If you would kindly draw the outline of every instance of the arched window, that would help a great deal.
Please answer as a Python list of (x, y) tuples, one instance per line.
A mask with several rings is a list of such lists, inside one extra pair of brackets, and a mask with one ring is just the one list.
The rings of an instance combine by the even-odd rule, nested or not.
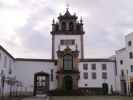
[(62, 29), (63, 31), (66, 30), (66, 23), (64, 22), (62, 22)]
[(71, 21), (69, 24), (69, 30), (72, 31), (74, 27), (73, 23)]
[(64, 70), (72, 70), (73, 64), (73, 57), (70, 55), (65, 55), (63, 59)]

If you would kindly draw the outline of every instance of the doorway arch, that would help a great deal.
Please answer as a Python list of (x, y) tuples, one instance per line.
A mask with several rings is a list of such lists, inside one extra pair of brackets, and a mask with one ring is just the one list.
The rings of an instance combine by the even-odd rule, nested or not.
[(72, 90), (73, 88), (73, 81), (71, 76), (65, 76), (64, 79), (64, 89), (68, 91)]
[(103, 83), (102, 85), (103, 89), (103, 94), (106, 95), (108, 94), (108, 84), (107, 83)]
[(49, 74), (46, 73), (42, 71), (40, 72), (38, 72), (34, 74), (34, 90), (33, 95), (36, 96), (38, 94), (44, 94), (49, 91)]

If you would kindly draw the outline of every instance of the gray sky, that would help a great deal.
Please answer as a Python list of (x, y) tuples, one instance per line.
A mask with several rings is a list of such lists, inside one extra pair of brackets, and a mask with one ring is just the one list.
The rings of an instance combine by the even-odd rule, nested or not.
[(116, 50), (122, 48), (125, 44), (124, 36), (129, 33), (133, 31), (133, 5), (132, 7), (133, 1), (131, 0), (0, 0), (0, 44), (4, 47), (15, 57), (38, 58), (51, 58), (51, 35), (50, 35), (52, 19), (54, 18), (56, 19), (60, 13), (64, 14), (66, 9), (66, 5), (69, 4), (70, 6), (69, 10), (71, 14), (76, 13), (79, 18), (82, 16), (83, 17), (85, 36), (84, 34), (85, 39), (84, 41), (85, 53), (85, 57), (88, 58), (93, 58), (108, 57), (114, 54)]

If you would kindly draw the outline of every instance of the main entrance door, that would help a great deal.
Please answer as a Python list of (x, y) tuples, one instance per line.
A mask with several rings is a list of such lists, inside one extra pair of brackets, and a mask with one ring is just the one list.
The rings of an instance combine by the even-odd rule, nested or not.
[(108, 94), (108, 84), (107, 83), (103, 83), (103, 94), (106, 95)]
[(49, 91), (49, 75), (47, 73), (41, 72), (39, 72), (35, 74), (34, 77), (34, 95), (33, 93), (34, 96), (38, 94), (44, 94)]
[(64, 89), (68, 91), (68, 90), (72, 90), (73, 88), (73, 81), (71, 76), (65, 76), (64, 79)]

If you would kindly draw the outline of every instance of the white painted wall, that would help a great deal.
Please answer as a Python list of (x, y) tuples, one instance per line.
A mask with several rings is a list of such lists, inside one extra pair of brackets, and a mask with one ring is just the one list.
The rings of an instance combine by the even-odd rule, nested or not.
[[(109, 87), (109, 91), (110, 90), (110, 86), (112, 85), (114, 90), (116, 89), (115, 78), (115, 72), (114, 74), (115, 67), (115, 63), (113, 62), (80, 62), (79, 67), (80, 77), (78, 85), (80, 87), (98, 87), (102, 88), (102, 84), (105, 83), (107, 83)], [(107, 72), (107, 79), (102, 79), (102, 72)], [(97, 76), (97, 77), (96, 79), (92, 79), (92, 75), (91, 74), (92, 72), (96, 72)], [(88, 79), (84, 79), (83, 77), (83, 73), (85, 72), (88, 72)], [(102, 70), (102, 64), (106, 64), (107, 66), (107, 70), (105, 71), (106, 70)], [(83, 64), (88, 64), (88, 70), (84, 70), (83, 68)], [(91, 64), (96, 64), (96, 70), (92, 70), (91, 68)], [(88, 86), (85, 86), (85, 84), (88, 84)]]
[[(116, 62), (118, 70), (117, 83), (117, 87), (119, 91), (121, 91), (120, 78), (121, 80), (120, 74), (121, 76), (121, 70), (124, 70), (125, 78), (125, 79), (127, 83), (127, 92), (128, 90), (128, 85), (129, 85), (128, 81), (130, 77), (133, 77), (133, 72), (131, 72), (131, 65), (133, 65), (133, 59), (130, 59), (129, 56), (129, 52), (133, 52), (133, 33), (131, 33), (125, 36), (125, 45), (126, 43), (125, 48), (121, 49), (116, 51)], [(131, 41), (132, 42), (132, 46), (128, 46), (128, 41)], [(120, 60), (123, 60), (123, 64), (120, 64)], [(128, 70), (128, 74), (127, 72)]]
[[(128, 70), (128, 76), (133, 78), (133, 72), (131, 72), (131, 65), (133, 65), (133, 59), (130, 59), (129, 56), (129, 52), (133, 52), (133, 33), (128, 34), (125, 38), (126, 42), (126, 55), (125, 53), (126, 57), (126, 66)], [(132, 45), (130, 46), (128, 46), (128, 41), (131, 41), (132, 43)]]
[[(2, 69), (5, 77), (5, 80), (7, 80), (7, 77), (12, 77), (10, 78), (15, 77), (15, 75), (14, 70), (15, 72), (14, 65), (14, 59), (7, 54), (1, 47), (0, 50), (0, 74), (2, 71)], [(5, 82), (4, 91), (4, 95), (8, 95), (10, 91), (9, 90), (9, 84), (8, 86), (7, 82)], [(11, 67), (12, 73), (13, 74), (9, 74), (9, 70)], [(1, 88), (1, 74), (0, 76), (0, 90)]]
[[(124, 74), (127, 75), (126, 66), (127, 62), (126, 57), (126, 48), (122, 48), (124, 49), (121, 49), (117, 51), (116, 52), (116, 59), (117, 73), (117, 78), (116, 76), (117, 80), (117, 90), (120, 91), (121, 91), (121, 84), (120, 86), (121, 82), (120, 84), (121, 74), (122, 69), (124, 72)], [(120, 63), (121, 59), (123, 62), (123, 64)], [(126, 80), (126, 76), (125, 76), (125, 80)]]
[[(51, 81), (50, 79), (50, 90), (56, 89), (57, 85), (56, 76), (56, 69), (57, 71), (56, 67), (57, 68), (54, 64), (54, 62), (36, 61), (15, 61), (15, 72), (17, 76), (16, 78), (21, 81), (22, 81), (25, 87), (30, 88), (32, 85), (33, 87), (34, 82), (33, 84), (34, 80), (34, 74), (38, 72), (43, 71), (49, 74), (50, 76), (51, 74), (50, 72), (52, 68), (54, 71), (54, 81)], [(31, 91), (32, 93), (32, 88)]]
[[(74, 39), (75, 40), (75, 44), (77, 44), (77, 45), (79, 52), (79, 58), (81, 58), (81, 35), (55, 35), (55, 39), (54, 46), (55, 44), (54, 53), (55, 59), (57, 59), (57, 54), (58, 48), (60, 44), (60, 40), (69, 39)], [(71, 45), (69, 47), (73, 50), (75, 50), (75, 45)], [(67, 46), (61, 45), (61, 50), (64, 50), (66, 47)]]
[[(79, 83), (79, 87), (86, 87), (83, 85), (88, 84), (87, 88), (88, 87), (102, 87), (102, 83), (106, 82), (107, 84), (108, 82), (109, 86), (113, 85), (114, 89), (114, 90), (121, 91), (120, 82), (121, 69), (122, 71), (123, 69), (126, 75), (127, 75), (126, 73), (128, 69), (128, 78), (131, 77), (133, 77), (133, 72), (131, 72), (131, 70), (130, 66), (133, 65), (133, 59), (129, 59), (129, 52), (132, 51), (133, 53), (133, 33), (129, 34), (125, 37), (126, 43), (125, 49), (123, 49), (116, 51), (116, 61), (118, 74), (116, 78), (114, 75), (115, 71), (115, 66), (114, 62), (80, 62), (79, 64), (80, 78)], [(53, 69), (54, 69), (54, 80), (52, 83), (50, 80), (50, 90), (55, 89), (56, 89), (57, 85), (56, 74), (57, 66), (54, 65), (54, 62), (40, 61), (18, 61), (14, 61), (14, 59), (10, 57), (7, 53), (0, 48), (0, 55), (1, 53), (0, 62), (0, 73), (2, 69), (3, 71), (4, 69), (5, 76), (8, 77), (15, 77), (16, 75), (16, 79), (23, 82), (23, 85), (29, 89), (31, 92), (33, 88), (29, 87), (32, 85), (33, 87), (34, 75), (37, 72), (43, 71), (50, 74), (50, 70)], [(57, 55), (56, 51), (58, 50), (58, 45), (60, 44), (60, 40), (63, 39), (73, 39), (77, 40), (75, 41), (78, 46), (78, 51), (79, 49), (80, 53), (79, 57), (81, 58), (81, 36), (79, 35), (55, 35), (55, 40), (54, 45), (55, 43), (54, 53), (57, 60)], [(102, 69), (101, 65), (104, 63), (107, 64), (107, 68), (108, 78), (107, 80), (102, 79)], [(97, 75), (97, 79), (95, 80), (91, 79), (91, 72), (93, 72), (91, 69), (91, 65), (92, 63), (96, 63), (96, 67), (97, 67), (96, 71)], [(89, 77), (87, 80), (83, 79), (83, 72), (87, 72), (84, 70), (83, 69), (83, 64), (86, 63), (88, 64), (88, 69), (87, 71), (89, 75)], [(10, 61), (11, 63), (11, 67), (13, 72), (12, 75), (9, 75), (9, 71)], [(9, 87), (6, 83), (5, 88), (5, 93), (8, 93), (9, 91)], [(132, 46), (130, 47), (127, 45), (129, 40), (132, 41)], [(61, 46), (61, 50), (65, 49), (66, 46)], [(71, 49), (75, 50), (75, 46), (70, 46)], [(7, 59), (6, 64), (4, 64), (5, 56)], [(120, 60), (123, 60), (123, 65), (120, 64)], [(0, 85), (1, 87), (1, 83), (0, 81)]]

